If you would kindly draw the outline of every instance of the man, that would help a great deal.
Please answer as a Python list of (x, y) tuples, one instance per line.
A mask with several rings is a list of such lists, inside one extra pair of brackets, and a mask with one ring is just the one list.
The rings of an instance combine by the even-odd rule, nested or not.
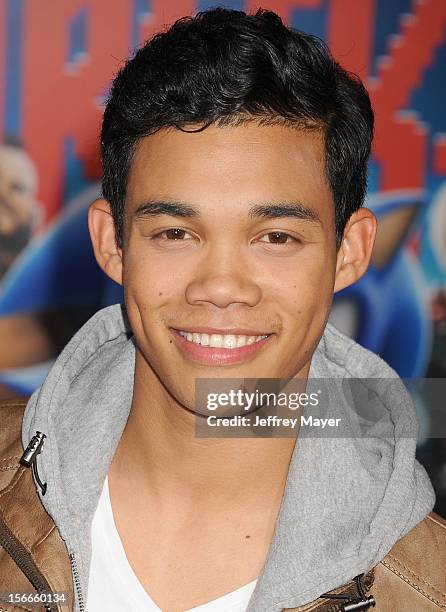
[[(3, 295), (3, 283), (6, 273), (29, 242), (35, 229), (41, 221), (43, 210), (37, 199), (38, 176), (34, 163), (25, 151), (19, 138), (6, 133), (0, 143), (0, 295)], [(23, 314), (15, 315), (0, 318), (0, 370), (6, 367), (14, 367), (17, 361), (16, 356), (28, 355), (32, 353), (34, 358), (42, 354), (40, 339), (42, 335), (40, 327), (32, 317)], [(0, 382), (0, 399), (11, 397), (14, 393)], [(11, 337), (15, 338), (13, 350), (9, 341)], [(47, 336), (45, 336), (45, 346), (47, 346)]]
[[(98, 265), (124, 287), (126, 314), (118, 304), (104, 309), (87, 322), (62, 352), (41, 388), (29, 399), (22, 421), (23, 403), (5, 405), (0, 536), (2, 546), (0, 591), (23, 593), (36, 589), (55, 595), (64, 591), (73, 610), (249, 611), (314, 610), (437, 610), (446, 608), (444, 565), (445, 524), (431, 512), (435, 498), (425, 471), (415, 460), (414, 412), (411, 400), (393, 371), (379, 358), (327, 325), (333, 293), (356, 281), (367, 269), (376, 230), (374, 215), (362, 206), (374, 119), (368, 96), (360, 81), (342, 70), (319, 39), (286, 28), (276, 14), (262, 10), (251, 16), (239, 11), (216, 9), (183, 19), (147, 43), (116, 77), (105, 113), (102, 132), (103, 196), (89, 208), (89, 228)], [(332, 410), (347, 424), (342, 436), (301, 435), (270, 435), (204, 435), (196, 433), (208, 419), (194, 385), (203, 380), (212, 391), (229, 378), (248, 388), (251, 380), (327, 382)], [(338, 388), (357, 380), (382, 411), (382, 419), (374, 424), (364, 404), (348, 406)], [(355, 423), (371, 425), (367, 436), (343, 434), (357, 431)], [(384, 390), (374, 395), (374, 378)], [(380, 437), (383, 424), (391, 430)]]
[(19, 140), (12, 136), (6, 135), (0, 145), (0, 281), (12, 263), (29, 241), (33, 231), (40, 221), (42, 214), (42, 209), (36, 198), (38, 179), (37, 172), (33, 162), (23, 149)]

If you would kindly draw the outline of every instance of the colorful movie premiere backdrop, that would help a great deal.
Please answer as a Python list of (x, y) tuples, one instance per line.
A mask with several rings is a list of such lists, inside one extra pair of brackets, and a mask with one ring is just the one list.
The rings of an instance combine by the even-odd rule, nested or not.
[[(2, 393), (31, 393), (40, 383), (61, 347), (84, 321), (99, 308), (122, 300), (121, 288), (103, 275), (94, 260), (87, 229), (87, 207), (99, 192), (100, 171), (98, 137), (103, 107), (113, 75), (137, 46), (175, 19), (219, 4), (199, 0), (0, 0), (0, 206), (0, 378)], [(379, 229), (371, 268), (360, 282), (336, 296), (331, 321), (365, 346), (380, 354), (405, 378), (446, 376), (446, 0), (266, 0), (261, 4), (247, 0), (233, 0), (220, 5), (251, 12), (259, 6), (275, 10), (289, 24), (327, 40), (335, 56), (346, 68), (362, 76), (371, 96), (376, 115), (376, 130), (367, 203), (379, 217)]]

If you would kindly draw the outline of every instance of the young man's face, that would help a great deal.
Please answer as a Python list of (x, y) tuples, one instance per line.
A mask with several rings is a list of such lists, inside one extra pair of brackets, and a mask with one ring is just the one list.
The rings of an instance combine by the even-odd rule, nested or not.
[[(286, 378), (307, 376), (312, 355), (323, 332), (330, 310), (337, 269), (333, 201), (325, 173), (324, 141), (319, 133), (301, 131), (281, 126), (262, 126), (250, 123), (237, 127), (209, 127), (201, 132), (189, 133), (174, 129), (161, 131), (141, 141), (132, 162), (126, 199), (122, 264), (107, 264), (107, 272), (124, 285), (127, 311), (145, 368), (153, 370), (177, 401), (194, 411), (194, 386), (196, 378)], [(200, 346), (180, 336), (177, 330), (201, 332), (210, 327), (209, 333), (236, 335), (227, 342), (243, 343), (240, 335), (270, 336), (265, 340), (237, 349)], [(170, 203), (195, 212), (191, 217), (149, 213), (155, 202)], [(137, 209), (148, 203), (146, 215)]]
[(4, 145), (0, 145), (0, 234), (11, 235), (21, 226), (32, 225), (39, 206), (36, 200), (37, 182), (37, 173), (31, 160), (25, 152), (17, 148)]

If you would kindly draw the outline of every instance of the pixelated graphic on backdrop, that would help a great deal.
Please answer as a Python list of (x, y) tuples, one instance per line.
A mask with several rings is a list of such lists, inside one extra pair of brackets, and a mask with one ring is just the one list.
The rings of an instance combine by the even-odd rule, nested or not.
[(446, 4), (445, 0), (289, 0), (215, 2), (183, 0), (64, 0), (0, 0), (0, 394), (31, 393), (42, 381), (56, 355), (72, 335), (97, 309), (122, 300), (122, 288), (104, 276), (94, 260), (87, 229), (87, 207), (99, 192), (100, 171), (98, 137), (104, 102), (111, 80), (123, 61), (139, 44), (178, 17), (219, 5), (252, 12), (259, 6), (277, 11), (288, 24), (324, 38), (341, 64), (360, 75), (369, 89), (376, 114), (376, 134), (370, 173), (367, 205), (377, 214), (380, 223), (371, 268), (359, 283), (335, 296), (331, 322), (365, 346), (379, 354), (405, 378), (446, 376), (446, 111)]

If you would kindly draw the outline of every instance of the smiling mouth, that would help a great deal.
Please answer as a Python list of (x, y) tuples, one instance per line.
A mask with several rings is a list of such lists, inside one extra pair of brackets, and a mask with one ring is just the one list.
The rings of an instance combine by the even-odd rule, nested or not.
[(204, 347), (230, 349), (236, 349), (255, 344), (271, 336), (272, 334), (259, 335), (229, 334), (222, 335), (220, 334), (213, 334), (189, 332), (178, 330), (174, 330), (188, 342)]
[(178, 347), (187, 359), (202, 365), (219, 366), (240, 364), (254, 357), (268, 343), (270, 343), (276, 334), (251, 335), (241, 334), (218, 334), (191, 332), (170, 328), (171, 332), (175, 338)]

